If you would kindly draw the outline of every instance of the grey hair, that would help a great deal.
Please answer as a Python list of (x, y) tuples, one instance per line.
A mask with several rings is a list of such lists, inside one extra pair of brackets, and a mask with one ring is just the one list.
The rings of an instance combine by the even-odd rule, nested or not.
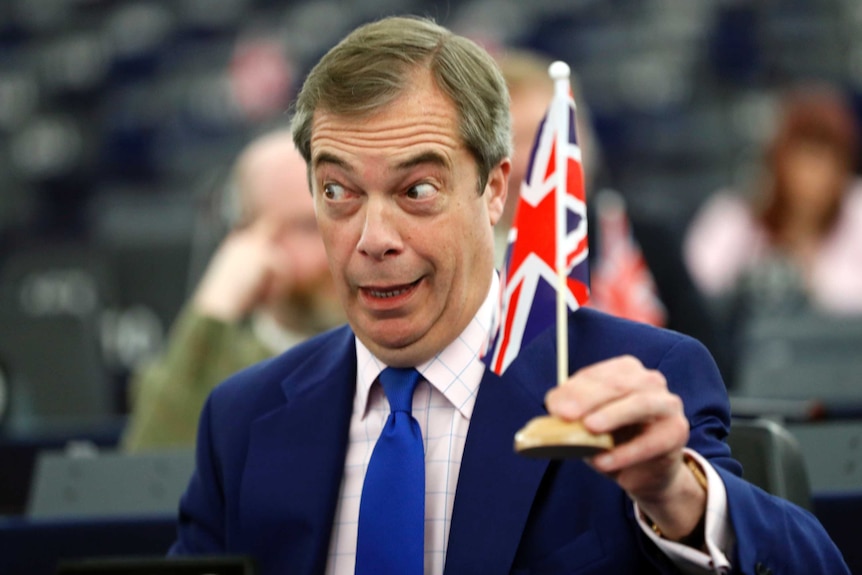
[(292, 131), (295, 145), (307, 162), (311, 162), (311, 143), (314, 112), (319, 109), (338, 115), (360, 117), (373, 112), (395, 100), (404, 90), (410, 77), (409, 72), (419, 67), (428, 67), (437, 85), (453, 102), (458, 112), (461, 139), (478, 163), (480, 177), (479, 192), (483, 191), (489, 172), (503, 159), (511, 155), (511, 126), (509, 110), (509, 97), (505, 82), (495, 61), (487, 52), (472, 41), (456, 34), (428, 19), (413, 17), (389, 17), (357, 28), (326, 54), (309, 73), (297, 98), (292, 123)]

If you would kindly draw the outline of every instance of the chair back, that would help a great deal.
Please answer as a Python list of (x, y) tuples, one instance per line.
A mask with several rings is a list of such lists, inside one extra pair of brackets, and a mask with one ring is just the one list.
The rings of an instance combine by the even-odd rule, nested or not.
[(737, 419), (732, 421), (730, 434), (728, 440), (733, 456), (743, 465), (743, 475), (747, 480), (768, 492), (788, 500), (806, 509), (811, 510), (811, 490), (806, 465), (798, 442), (786, 428), (775, 421), (763, 418), (753, 419)]
[(4, 416), (0, 418), (9, 429), (20, 432), (51, 426), (66, 427), (103, 421), (117, 416), (116, 395), (109, 373), (103, 361), (97, 326), (86, 318), (69, 315), (27, 315), (6, 310), (0, 312), (0, 371), (5, 382)]
[(71, 455), (60, 452), (42, 452), (38, 457), (27, 512), (31, 518), (55, 518), (70, 517), (79, 518), (136, 516), (176, 516), (180, 497), (186, 488), (194, 467), (194, 450), (166, 450), (137, 454), (130, 454), (119, 452), (100, 452), (94, 455)]
[(817, 493), (862, 492), (862, 420), (837, 420), (802, 423), (788, 423), (787, 428), (798, 441), (805, 460), (812, 490)]
[(741, 337), (740, 349), (733, 388), (734, 394), (749, 397), (791, 399), (818, 399), (827, 403), (848, 401), (859, 403), (862, 384), (862, 319), (857, 318), (826, 316), (811, 313), (784, 317), (754, 317), (747, 325)]

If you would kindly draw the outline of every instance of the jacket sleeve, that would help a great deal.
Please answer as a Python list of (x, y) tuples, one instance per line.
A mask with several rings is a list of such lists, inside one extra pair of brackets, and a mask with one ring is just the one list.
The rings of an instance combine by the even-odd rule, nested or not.
[(837, 575), (850, 573), (841, 553), (816, 518), (809, 512), (789, 502), (769, 494), (721, 468), (717, 468), (725, 484), (728, 496), (728, 511), (736, 538), (736, 548), (731, 561), (736, 572), (755, 575), (766, 573), (779, 573)]
[(737, 543), (729, 556), (734, 573), (761, 575), (765, 573), (812, 574), (832, 575), (850, 573), (840, 552), (818, 520), (809, 512), (790, 502), (767, 493), (742, 478), (742, 467), (732, 456), (726, 438), (730, 424), (729, 402), (718, 372), (707, 352), (699, 342), (686, 338), (670, 349), (661, 361), (659, 368), (666, 374), (671, 389), (682, 397), (691, 426), (689, 446), (709, 460), (720, 476), (726, 488), (728, 518)]
[(266, 358), (272, 355), (254, 336), (250, 329), (242, 324), (229, 324), (199, 314), (189, 308), (184, 310), (174, 327), (165, 349), (160, 356), (133, 374), (130, 389), (131, 414), (120, 445), (127, 451), (173, 447), (190, 447), (194, 445), (199, 416), (205, 400), (212, 389), (230, 375), (251, 364)]

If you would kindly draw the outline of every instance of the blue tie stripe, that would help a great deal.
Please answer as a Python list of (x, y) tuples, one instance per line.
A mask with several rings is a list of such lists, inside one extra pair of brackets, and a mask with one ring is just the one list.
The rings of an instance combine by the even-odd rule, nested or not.
[(412, 397), (420, 376), (415, 369), (387, 368), (381, 373), (379, 378), (390, 404), (391, 411), (373, 451), (366, 474), (360, 505), (355, 575), (422, 575), (424, 568), (424, 509), (425, 487), (424, 450), (420, 427), (411, 414)]

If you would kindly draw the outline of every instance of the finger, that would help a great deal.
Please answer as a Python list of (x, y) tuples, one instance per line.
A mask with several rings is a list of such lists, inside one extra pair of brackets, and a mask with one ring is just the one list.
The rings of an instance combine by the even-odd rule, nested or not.
[(268, 254), (267, 263), (267, 268), (271, 276), (281, 285), (281, 289), (287, 289), (292, 290), (296, 288), (297, 281), (296, 272), (296, 264), (289, 258), (285, 258), (274, 252)]
[(559, 417), (572, 420), (578, 419), (602, 406), (632, 393), (640, 389), (666, 389), (666, 381), (663, 374), (655, 370), (646, 370), (636, 358), (622, 357), (611, 363), (606, 363), (601, 366), (594, 366), (578, 372), (563, 384), (550, 390), (546, 396), (546, 405), (550, 413)]
[(589, 431), (596, 433), (610, 432), (629, 426), (648, 423), (661, 419), (676, 417), (684, 418), (683, 404), (680, 397), (669, 392), (663, 388), (638, 391), (600, 406), (583, 418), (583, 422)]
[(675, 456), (686, 445), (689, 435), (689, 423), (684, 417), (678, 418), (674, 417), (662, 419), (646, 425), (642, 426), (641, 432), (636, 434), (627, 441), (616, 444), (614, 448), (593, 458), (590, 462), (597, 470), (607, 474), (611, 474), (650, 461)]
[(581, 374), (588, 376), (599, 378), (603, 378), (621, 371), (630, 371), (644, 368), (643, 364), (635, 357), (631, 355), (621, 355), (604, 360), (590, 365), (580, 369), (575, 375)]
[[(545, 397), (545, 404), (550, 414), (567, 420), (577, 420), (584, 416), (596, 403), (597, 398), (594, 396), (591, 400), (588, 387), (600, 383), (591, 381), (589, 376), (577, 374), (575, 377), (549, 390)], [(611, 386), (609, 382), (607, 391), (611, 392)]]
[(261, 216), (252, 221), (242, 229), (250, 234), (272, 241), (277, 237), (281, 225), (277, 218), (261, 215)]

